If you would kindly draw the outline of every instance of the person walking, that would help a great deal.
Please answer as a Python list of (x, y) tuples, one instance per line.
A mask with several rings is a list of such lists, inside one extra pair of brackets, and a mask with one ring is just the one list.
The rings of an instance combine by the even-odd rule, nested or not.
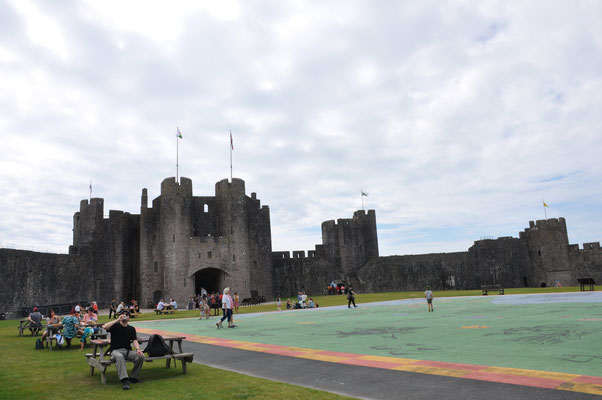
[(116, 317), (117, 313), (116, 311), (117, 309), (117, 305), (116, 300), (114, 297), (110, 303), (109, 310), (109, 318), (110, 320), (112, 316), (115, 317)]
[(222, 299), (222, 305), (223, 315), (219, 322), (215, 323), (218, 329), (222, 328), (222, 324), (225, 319), (229, 320), (228, 321), (228, 327), (232, 327), (232, 308), (233, 302), (231, 297), (229, 294), (231, 288), (225, 288), (223, 292)]
[(351, 304), (353, 303), (354, 308), (357, 308), (357, 306), (355, 303), (355, 297), (356, 293), (353, 289), (352, 286), (349, 286), (347, 290), (348, 308), (351, 308)]
[(425, 292), (425, 297), (427, 301), (428, 311), (429, 312), (435, 311), (434, 310), (432, 302), (433, 298), (433, 294), (431, 290), (430, 286), (427, 286), (427, 290)]
[(238, 312), (239, 304), (239, 297), (238, 292), (235, 292), (234, 295), (233, 299), (234, 305), (234, 310), (237, 314), (239, 311)]

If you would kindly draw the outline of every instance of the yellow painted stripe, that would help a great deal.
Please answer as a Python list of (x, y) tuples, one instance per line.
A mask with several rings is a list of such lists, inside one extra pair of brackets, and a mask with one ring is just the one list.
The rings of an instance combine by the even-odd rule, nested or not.
[(560, 382), (568, 381), (577, 377), (581, 375), (543, 371), (523, 369), (510, 368), (496, 367), (490, 367), (483, 370), (483, 372), (489, 372), (501, 374), (531, 377), (550, 379), (557, 380), (562, 381)]
[(419, 360), (402, 358), (399, 358), (384, 356), (364, 355), (366, 356), (357, 357), (355, 358), (366, 360), (383, 362), (399, 364), (409, 364), (414, 363), (421, 360)]
[(423, 366), (407, 364), (408, 365), (401, 365), (397, 367), (391, 368), (394, 370), (410, 372), (421, 373), (435, 375), (449, 376), (454, 377), (461, 377), (474, 372), (469, 370), (460, 370), (432, 367)]
[(314, 360), (330, 362), (338, 363), (349, 359), (349, 358), (344, 357), (332, 356), (316, 354), (307, 354), (305, 355), (300, 355), (295, 357), (299, 358), (310, 359)]
[(578, 392), (591, 394), (602, 395), (602, 386), (597, 385), (580, 383), (572, 382), (565, 382), (554, 389)]

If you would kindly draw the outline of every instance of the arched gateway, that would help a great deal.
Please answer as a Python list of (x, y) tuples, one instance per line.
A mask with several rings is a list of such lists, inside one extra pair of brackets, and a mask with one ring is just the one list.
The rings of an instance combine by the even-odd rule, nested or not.
[(213, 268), (205, 268), (198, 271), (193, 275), (195, 284), (195, 294), (201, 294), (201, 288), (203, 288), (209, 293), (218, 292), (224, 288), (224, 284), (227, 273), (221, 269)]

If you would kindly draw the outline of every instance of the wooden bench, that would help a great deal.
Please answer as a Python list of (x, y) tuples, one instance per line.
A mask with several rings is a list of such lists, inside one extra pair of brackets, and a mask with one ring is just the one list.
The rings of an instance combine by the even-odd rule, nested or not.
[(263, 297), (253, 297), (251, 298), (245, 298), (241, 301), (240, 305), (243, 306), (260, 305), (263, 300), (265, 303), (265, 298)]
[[(98, 369), (101, 374), (101, 382), (106, 385), (106, 370), (109, 365), (116, 363), (110, 358), (99, 359), (95, 357), (93, 353), (87, 353), (86, 355), (87, 362), (90, 366), (90, 376), (94, 375), (94, 369)], [(187, 363), (192, 362), (194, 357), (194, 353), (176, 353), (176, 354), (157, 357), (145, 357), (145, 362), (150, 362), (166, 359), (166, 368), (170, 368), (170, 363), (172, 359), (179, 360), (182, 366), (183, 374), (187, 374)], [(126, 362), (130, 362), (127, 359)]]
[(589, 291), (594, 291), (595, 289), (595, 282), (593, 278), (589, 277), (587, 278), (579, 278), (577, 279), (579, 284), (580, 284), (580, 290), (582, 291), (586, 291), (586, 285), (589, 285)]
[(164, 310), (155, 309), (154, 312), (158, 315), (167, 314), (171, 314), (175, 313), (175, 310), (173, 309), (162, 309)]
[(488, 291), (492, 291), (495, 290), (499, 291), (499, 294), (502, 295), (504, 294), (504, 288), (500, 286), (502, 285), (496, 284), (494, 284), (490, 285), (481, 285), (482, 295), (488, 295)]
[[(101, 374), (101, 382), (106, 385), (106, 370), (109, 365), (116, 363), (109, 358), (105, 358), (104, 348), (110, 345), (110, 342), (106, 339), (101, 340), (92, 340), (91, 343), (94, 344), (94, 352), (85, 354), (86, 360), (90, 367), (90, 376), (93, 376), (95, 368), (99, 370)], [(183, 374), (187, 374), (187, 368), (186, 364), (193, 361), (194, 353), (182, 353), (182, 340), (186, 338), (182, 336), (163, 336), (164, 340), (169, 343), (170, 348), (173, 350), (174, 341), (178, 343), (179, 352), (158, 357), (145, 357), (145, 362), (150, 362), (166, 359), (166, 368), (170, 368), (171, 360), (180, 360), (182, 366)], [(139, 343), (144, 343), (148, 341), (148, 338), (139, 338)]]
[[(27, 319), (23, 319), (18, 322), (20, 322), (18, 328), (20, 337), (21, 336), (23, 336), (25, 329), (29, 329), (30, 327), (30, 321)], [(41, 326), (36, 328), (32, 328), (32, 329), (36, 329), (38, 330), (34, 333), (32, 330), (32, 336), (37, 336), (38, 333), (43, 331), (46, 327), (46, 325), (42, 324)]]

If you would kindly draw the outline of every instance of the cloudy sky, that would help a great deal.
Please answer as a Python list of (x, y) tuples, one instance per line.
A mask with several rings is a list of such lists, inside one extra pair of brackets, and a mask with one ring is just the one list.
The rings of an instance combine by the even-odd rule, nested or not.
[(270, 207), (274, 250), (308, 250), (321, 241), (321, 221), (349, 217), (362, 206), (361, 189), (368, 193), (363, 206), (376, 210), (381, 255), (463, 251), (481, 237), (516, 236), (531, 220), (544, 219), (543, 199), (548, 204), (547, 217), (566, 217), (571, 244), (602, 240), (602, 2), (593, 1), (224, 1), (0, 1), (0, 245), (65, 252), (72, 241), (72, 217), (86, 197), (92, 180), (93, 196), (105, 198), (105, 215), (111, 208), (139, 214), (141, 188), (148, 188), (150, 199), (159, 195), (161, 180), (176, 174), (176, 126), (184, 135), (179, 144), (180, 175), (192, 178), (195, 196), (214, 195), (214, 183), (230, 175), (229, 130), (234, 134), (234, 176), (246, 180), (247, 195), (253, 192)]

